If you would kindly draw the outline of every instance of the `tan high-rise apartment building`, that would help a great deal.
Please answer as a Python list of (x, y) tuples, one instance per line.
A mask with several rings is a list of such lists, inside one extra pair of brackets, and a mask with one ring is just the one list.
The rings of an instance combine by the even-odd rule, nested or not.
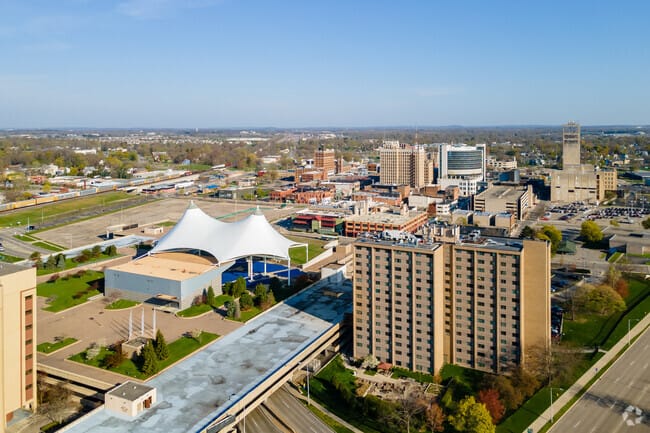
[(315, 168), (319, 169), (323, 171), (328, 175), (334, 175), (336, 171), (335, 151), (332, 149), (324, 149), (323, 147), (319, 147), (315, 152), (314, 163)]
[(571, 167), (576, 167), (580, 165), (580, 153), (581, 149), (580, 126), (577, 122), (569, 122), (563, 126), (563, 153), (562, 155), (563, 169), (566, 170)]
[(411, 146), (400, 143), (396, 141), (385, 141), (382, 148), (380, 148), (380, 183), (385, 184), (408, 185), (415, 188), (420, 188), (426, 184), (427, 176), (427, 154), (422, 146)]
[(22, 408), (34, 410), (36, 406), (36, 275), (36, 268), (28, 268), (11, 264), (3, 263), (0, 268), (0, 406), (2, 410), (3, 418), (0, 424), (0, 432), (4, 432), (7, 425), (12, 421), (15, 411)]
[(522, 362), (527, 347), (550, 344), (550, 247), (547, 242), (499, 238), (486, 239), (476, 235), (453, 242), (419, 242), (405, 234), (402, 239), (362, 238), (355, 242), (354, 273), (354, 356), (360, 358), (372, 353), (383, 361), (416, 371), (437, 373), (445, 362), (485, 371), (498, 373)]

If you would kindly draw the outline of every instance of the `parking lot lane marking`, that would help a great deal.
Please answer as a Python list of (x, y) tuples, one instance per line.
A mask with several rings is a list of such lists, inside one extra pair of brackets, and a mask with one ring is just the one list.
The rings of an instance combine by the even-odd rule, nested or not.
[(578, 420), (574, 425), (573, 427), (575, 428), (579, 427), (578, 426), (581, 422), (581, 420)]

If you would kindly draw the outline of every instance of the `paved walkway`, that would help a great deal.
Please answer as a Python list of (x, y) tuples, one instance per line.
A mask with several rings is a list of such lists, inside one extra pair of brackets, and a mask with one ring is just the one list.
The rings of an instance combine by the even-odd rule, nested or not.
[[(553, 402), (553, 405), (545, 410), (537, 419), (524, 430), (524, 433), (535, 433), (541, 430), (551, 419), (551, 414), (557, 414), (559, 410), (563, 407), (586, 386), (588, 382), (612, 360), (627, 345), (628, 338), (627, 334), (616, 344), (584, 374), (565, 392)], [(634, 338), (647, 330), (650, 325), (650, 314), (646, 314), (646, 316), (631, 329), (629, 336), (630, 340)]]
[[(86, 349), (93, 342), (104, 346), (127, 338), (130, 318), (132, 314), (132, 335), (139, 335), (142, 322), (142, 312), (145, 311), (145, 336), (153, 336), (153, 313), (151, 305), (139, 305), (131, 309), (117, 310), (105, 310), (107, 301), (103, 298), (93, 300), (59, 313), (54, 313), (42, 310), (46, 298), (37, 297), (38, 312), (37, 343), (52, 342), (58, 337), (75, 337), (77, 342), (49, 355), (37, 353), (38, 364), (69, 371), (82, 376), (92, 377), (103, 382), (114, 384), (124, 382), (125, 376), (70, 361), (67, 358)], [(212, 313), (188, 319), (179, 318), (174, 315), (158, 311), (156, 315), (156, 328), (162, 330), (167, 341), (171, 342), (194, 329), (211, 332), (223, 336), (242, 326), (242, 323), (226, 320), (218, 313)]]

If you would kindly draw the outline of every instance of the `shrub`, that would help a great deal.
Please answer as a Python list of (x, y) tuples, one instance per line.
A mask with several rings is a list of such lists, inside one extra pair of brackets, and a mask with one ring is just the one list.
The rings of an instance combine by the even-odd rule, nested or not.
[(242, 310), (247, 310), (253, 307), (254, 302), (252, 297), (248, 291), (245, 291), (240, 297), (239, 299), (239, 303)]
[(113, 347), (113, 352), (104, 358), (104, 363), (107, 368), (115, 368), (122, 364), (126, 359), (125, 353), (124, 353), (120, 344)]
[(60, 277), (61, 276), (57, 273), (55, 273), (50, 276), (48, 280), (49, 283), (53, 283), (57, 281)]

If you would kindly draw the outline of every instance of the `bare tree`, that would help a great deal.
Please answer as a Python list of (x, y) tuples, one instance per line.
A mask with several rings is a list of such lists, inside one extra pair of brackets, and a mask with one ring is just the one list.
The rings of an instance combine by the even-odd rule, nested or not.
[(427, 404), (420, 396), (413, 392), (407, 392), (405, 396), (398, 401), (397, 409), (395, 414), (397, 421), (405, 425), (407, 433), (410, 433), (411, 422), (415, 416), (422, 412), (427, 408)]
[(425, 423), (428, 428), (433, 432), (442, 432), (444, 429), (443, 425), (445, 420), (445, 416), (443, 411), (440, 406), (436, 403), (432, 401), (427, 407), (425, 413)]
[(68, 412), (72, 407), (70, 399), (72, 392), (66, 385), (66, 383), (60, 382), (53, 384), (46, 383), (40, 375), (38, 387), (40, 405), (39, 412), (53, 422), (60, 423), (64, 421)]

